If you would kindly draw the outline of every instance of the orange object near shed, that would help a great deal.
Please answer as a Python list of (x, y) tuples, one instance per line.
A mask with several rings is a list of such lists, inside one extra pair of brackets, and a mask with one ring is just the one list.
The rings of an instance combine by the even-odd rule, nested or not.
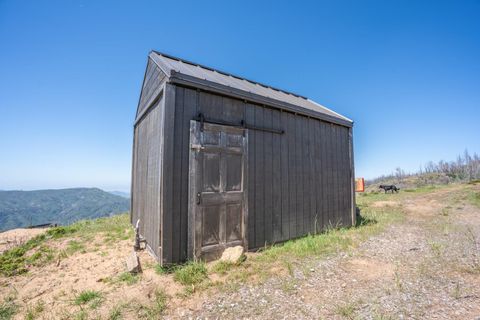
[(356, 190), (354, 191), (359, 192), (363, 192), (365, 191), (365, 187), (364, 178), (358, 178), (354, 181), (356, 181)]

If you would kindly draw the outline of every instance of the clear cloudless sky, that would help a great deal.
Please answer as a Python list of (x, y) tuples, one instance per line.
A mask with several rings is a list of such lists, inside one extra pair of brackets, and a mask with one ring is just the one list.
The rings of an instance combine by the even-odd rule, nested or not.
[(29, 189), (95, 186), (110, 190), (130, 190), (132, 127), (149, 50), (155, 49), (304, 95), (354, 120), (356, 175), (369, 178), (392, 172), (397, 166), (412, 172), (430, 160), (453, 160), (467, 148), (472, 152), (480, 152), (480, 1), (292, 1), (57, 1), (28, 1), (0, 0), (0, 189)]

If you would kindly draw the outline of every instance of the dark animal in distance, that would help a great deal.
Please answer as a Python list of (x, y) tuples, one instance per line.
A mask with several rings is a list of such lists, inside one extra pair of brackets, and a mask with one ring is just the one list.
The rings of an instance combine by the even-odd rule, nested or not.
[(394, 185), (380, 185), (379, 188), (384, 190), (386, 194), (388, 192), (386, 191), (391, 191), (393, 195), (394, 190), (397, 194), (400, 189), (401, 188), (399, 188)]

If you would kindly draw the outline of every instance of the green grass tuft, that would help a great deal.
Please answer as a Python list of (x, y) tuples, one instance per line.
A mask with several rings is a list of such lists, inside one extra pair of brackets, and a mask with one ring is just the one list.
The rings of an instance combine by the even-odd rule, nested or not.
[(160, 264), (156, 264), (158, 265), (155, 265), (155, 272), (160, 275), (169, 274), (174, 273), (177, 267), (178, 266), (173, 265), (161, 266)]
[(118, 281), (126, 283), (128, 285), (132, 285), (138, 282), (139, 278), (139, 275), (137, 274), (133, 274), (129, 272), (124, 272), (118, 276)]
[(471, 204), (480, 208), (480, 192), (475, 192), (473, 191), (469, 194), (468, 198)]
[(220, 261), (213, 266), (213, 267), (211, 271), (215, 273), (217, 273), (223, 275), (225, 274), (235, 266), (235, 264), (230, 262)]
[(54, 239), (62, 238), (63, 237), (69, 234), (71, 234), (77, 231), (76, 227), (73, 225), (69, 225), (71, 226), (60, 226), (49, 229), (46, 232), (47, 235)]
[(200, 283), (207, 278), (207, 269), (205, 263), (201, 262), (190, 262), (177, 268), (174, 273), (174, 280), (184, 285), (194, 285)]
[[(53, 259), (53, 251), (49, 247), (42, 245), (46, 239), (46, 235), (39, 235), (19, 246), (3, 252), (0, 256), (0, 274), (4, 276), (12, 276), (24, 273), (28, 271), (28, 265), (41, 265)], [(28, 256), (27, 253), (31, 250), (36, 248), (40, 246), (32, 255)]]
[(17, 311), (17, 307), (15, 303), (12, 301), (7, 300), (0, 304), (0, 319), (4, 320), (8, 320), (13, 318)]
[(76, 305), (94, 304), (96, 301), (100, 301), (102, 298), (102, 296), (100, 292), (92, 290), (85, 290), (87, 291), (83, 291), (78, 295), (76, 296), (74, 301)]
[(159, 289), (155, 291), (153, 304), (149, 306), (141, 305), (137, 308), (138, 318), (155, 319), (159, 319), (165, 310), (167, 306), (167, 302), (168, 298), (165, 292)]
[(338, 305), (335, 310), (336, 313), (341, 316), (348, 319), (354, 319), (355, 307), (355, 305), (353, 304), (347, 304), (343, 305)]
[(110, 312), (108, 318), (110, 320), (118, 320), (122, 318), (122, 312), (121, 307), (115, 306)]
[(84, 252), (85, 251), (85, 247), (84, 244), (76, 240), (70, 240), (68, 243), (68, 245), (66, 251), (67, 254), (70, 255), (76, 252), (80, 251)]

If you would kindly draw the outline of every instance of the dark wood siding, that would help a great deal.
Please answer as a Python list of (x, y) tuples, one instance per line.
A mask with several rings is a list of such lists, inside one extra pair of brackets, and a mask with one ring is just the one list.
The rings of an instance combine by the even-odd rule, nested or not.
[(169, 85), (173, 88), (174, 110), (170, 139), (172, 153), (169, 158), (171, 177), (171, 193), (165, 193), (164, 207), (169, 209), (165, 211), (164, 224), (164, 258), (172, 263), (187, 260), (188, 179), (189, 121), (201, 112), (207, 120), (226, 121), (240, 125), (243, 119), (249, 125), (265, 128), (282, 129), (284, 134), (249, 129), (248, 180), (249, 215), (248, 220), (248, 241), (250, 249), (259, 248), (269, 244), (295, 238), (306, 234), (320, 231), (331, 225), (348, 225), (352, 223), (351, 212), (352, 189), (349, 150), (349, 128), (296, 114), (184, 87)]
[(165, 100), (162, 93), (166, 76), (149, 58), (145, 74), (135, 120), (132, 165), (131, 208), (131, 221), (134, 226), (139, 219), (140, 234), (146, 239), (152, 252), (160, 259), (161, 255), (162, 211), (162, 177), (163, 161), (164, 113), (164, 104)]
[(157, 97), (160, 92), (162, 88), (162, 84), (166, 77), (164, 73), (158, 68), (153, 61), (149, 57), (142, 88), (139, 103), (137, 110), (137, 117), (139, 117), (142, 113), (153, 101)]
[(161, 211), (160, 204), (162, 200), (161, 195), (162, 159), (162, 152), (161, 147), (162, 143), (163, 121), (163, 99), (159, 99), (149, 110), (135, 126), (134, 131), (133, 170), (132, 174), (131, 215), (131, 221), (134, 226), (139, 219), (140, 221), (139, 227), (141, 235), (147, 239), (148, 245), (156, 256), (160, 258), (160, 240), (162, 227), (161, 218)]

